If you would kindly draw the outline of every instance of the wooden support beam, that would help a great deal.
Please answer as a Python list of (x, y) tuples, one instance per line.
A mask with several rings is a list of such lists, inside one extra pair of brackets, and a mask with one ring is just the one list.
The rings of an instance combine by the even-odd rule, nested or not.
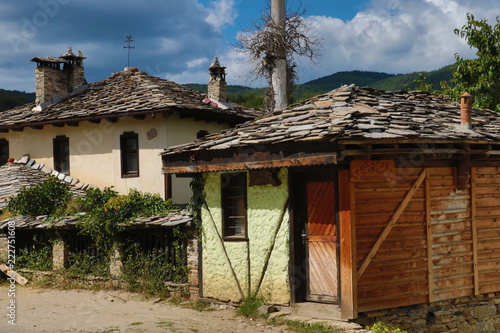
[(89, 121), (90, 123), (99, 124), (101, 121), (101, 119), (90, 119)]
[(435, 300), (434, 291), (434, 281), (433, 258), (433, 250), (432, 246), (433, 242), (432, 237), (432, 227), (431, 210), (431, 206), (430, 177), (428, 169), (426, 172), (425, 185), (425, 195), (426, 217), (426, 225), (427, 247), (427, 255), (428, 277), (428, 292), (429, 302), (433, 302)]
[(42, 125), (33, 125), (29, 127), (36, 130), (41, 130), (45, 127)]
[(350, 180), (350, 174), (349, 170), (341, 170), (338, 177), (339, 187), (339, 218), (340, 240), (340, 283), (341, 295), (340, 299), (341, 303), (341, 315), (342, 319), (352, 319), (357, 318), (357, 286), (356, 271), (357, 267), (356, 252), (356, 233), (354, 207), (354, 188)]
[(52, 125), (55, 127), (64, 127), (64, 123), (53, 123)]
[(16, 127), (12, 128), (12, 131), (21, 132), (24, 130), (24, 127)]
[(416, 192), (424, 180), (426, 176), (426, 169), (424, 169), (416, 181), (412, 186), (399, 206), (387, 224), (387, 225), (366, 257), (363, 262), (358, 271), (358, 279), (362, 277), (366, 269), (376, 255), (382, 244), (385, 240), (406, 208)]
[(105, 118), (105, 120), (111, 123), (117, 123), (118, 118)]
[(72, 127), (77, 127), (79, 126), (79, 122), (77, 121), (70, 121), (72, 122), (67, 122), (66, 125)]
[(135, 115), (131, 116), (135, 119), (142, 120), (144, 120), (146, 116), (143, 114), (139, 115)]
[(473, 253), (473, 261), (474, 283), (474, 295), (480, 295), (479, 282), (478, 256), (478, 237), (476, 219), (476, 198), (477, 194), (476, 187), (476, 168), (471, 168), (471, 221)]

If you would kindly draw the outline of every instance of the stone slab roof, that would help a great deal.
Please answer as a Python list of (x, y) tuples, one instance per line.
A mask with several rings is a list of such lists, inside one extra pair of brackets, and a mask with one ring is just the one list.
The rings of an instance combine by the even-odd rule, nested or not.
[(500, 118), (498, 113), (488, 110), (472, 109), (472, 130), (460, 126), (460, 105), (447, 97), (419, 91), (407, 92), (387, 92), (367, 87), (359, 87), (352, 85), (342, 87), (326, 94), (320, 95), (285, 109), (239, 125), (234, 128), (210, 135), (194, 142), (167, 148), (162, 155), (173, 155), (180, 153), (203, 151), (212, 151), (252, 146), (294, 143), (334, 142), (340, 140), (354, 140), (371, 142), (388, 140), (397, 141), (411, 140), (420, 141), (444, 141), (485, 142), (500, 143)]
[[(33, 217), (17, 216), (0, 221), (0, 230), (6, 230), (9, 224), (15, 223), (16, 229), (63, 229), (78, 228), (78, 225), (81, 219), (81, 216), (66, 217), (56, 220), (47, 218), (47, 216), (37, 216)], [(174, 210), (163, 216), (157, 215), (146, 217), (140, 217), (130, 222), (126, 227), (135, 228), (147, 228), (168, 227), (172, 227), (180, 225), (190, 225), (192, 221), (192, 216), (190, 212), (186, 210)]]
[(0, 167), (0, 210), (6, 207), (9, 198), (16, 195), (18, 191), (27, 186), (32, 186), (37, 184), (48, 178), (51, 175), (60, 179), (69, 184), (70, 190), (74, 195), (79, 196), (85, 195), (85, 190), (91, 185), (81, 182), (76, 178), (63, 174), (33, 160), (29, 160), (27, 155), (18, 161), (13, 163), (8, 163)]
[(244, 121), (260, 115), (260, 111), (235, 105), (233, 108), (220, 107), (216, 104), (203, 102), (207, 95), (170, 81), (168, 81), (139, 71), (117, 72), (107, 79), (82, 86), (65, 99), (57, 103), (49, 105), (40, 111), (34, 110), (36, 103), (31, 103), (0, 113), (0, 129), (8, 129), (49, 124), (80, 121), (150, 113), (157, 111), (177, 110), (184, 113), (188, 116), (198, 117), (202, 119), (222, 119)]

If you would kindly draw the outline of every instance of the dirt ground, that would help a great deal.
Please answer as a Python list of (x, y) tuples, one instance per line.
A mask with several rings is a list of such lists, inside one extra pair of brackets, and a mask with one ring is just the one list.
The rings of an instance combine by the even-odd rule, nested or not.
[[(250, 321), (236, 316), (233, 309), (218, 309), (211, 311), (198, 311), (180, 306), (174, 305), (166, 301), (157, 302), (153, 299), (148, 300), (139, 295), (125, 292), (104, 290), (98, 291), (47, 289), (16, 285), (15, 297), (9, 297), (9, 284), (1, 284), (0, 289), (0, 332), (38, 332), (46, 332), (50, 333), (61, 332), (148, 332), (258, 332), (288, 332), (284, 327), (275, 327), (267, 326), (262, 322)], [(10, 302), (15, 299), (15, 326), (9, 323)]]

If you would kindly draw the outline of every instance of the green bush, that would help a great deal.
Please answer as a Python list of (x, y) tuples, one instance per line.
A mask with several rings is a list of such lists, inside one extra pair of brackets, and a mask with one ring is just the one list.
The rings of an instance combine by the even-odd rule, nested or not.
[(69, 255), (67, 272), (74, 275), (83, 276), (90, 275), (88, 276), (108, 277), (110, 276), (109, 267), (110, 262), (108, 256), (102, 253), (96, 255), (92, 254), (87, 251), (82, 252), (70, 252)]
[(397, 328), (391, 326), (383, 322), (376, 322), (374, 325), (367, 327), (367, 329), (374, 332), (375, 333), (408, 333), (407, 331)]
[(255, 297), (251, 296), (244, 299), (241, 306), (236, 310), (236, 313), (241, 316), (243, 316), (249, 318), (256, 318), (259, 316), (258, 309), (263, 305), (265, 305), (265, 301), (263, 297), (259, 296)]
[(53, 265), (52, 256), (52, 242), (47, 240), (43, 241), (36, 235), (33, 238), (33, 243), (30, 247), (20, 248), (18, 253), (16, 257), (16, 267), (25, 269), (45, 271), (52, 270)]
[(168, 290), (165, 282), (167, 281), (179, 283), (183, 283), (187, 282), (188, 267), (183, 263), (170, 263), (165, 260), (165, 251), (155, 250), (150, 253), (146, 253), (141, 250), (138, 243), (132, 243), (122, 249), (122, 260), (123, 264), (122, 271), (122, 278), (128, 283), (130, 292), (141, 292), (150, 295), (168, 296)]
[(65, 210), (68, 202), (72, 195), (69, 189), (68, 184), (55, 177), (51, 176), (35, 186), (22, 188), (18, 193), (18, 194), (10, 199), (7, 206), (7, 210), (13, 213), (26, 216), (57, 215)]
[(95, 240), (98, 247), (105, 250), (109, 250), (117, 233), (123, 231), (127, 223), (133, 219), (140, 216), (150, 216), (156, 214), (166, 214), (175, 207), (170, 200), (166, 201), (156, 194), (144, 193), (134, 189), (130, 190), (129, 195), (120, 195), (110, 187), (103, 190), (97, 189), (88, 189), (85, 197), (77, 200), (76, 209), (86, 212), (81, 225), (83, 233), (92, 236)]

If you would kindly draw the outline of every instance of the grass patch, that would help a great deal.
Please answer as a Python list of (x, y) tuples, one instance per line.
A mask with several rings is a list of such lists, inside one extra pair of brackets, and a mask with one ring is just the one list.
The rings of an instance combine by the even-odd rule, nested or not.
[(383, 322), (377, 322), (371, 326), (368, 326), (367, 329), (376, 333), (407, 333), (409, 332), (395, 327), (394, 327)]
[(276, 317), (267, 321), (268, 324), (276, 326), (286, 326), (294, 332), (303, 333), (335, 333), (339, 332), (337, 329), (325, 323), (319, 322), (310, 323), (296, 320), (291, 320), (285, 319), (281, 317)]
[(145, 323), (141, 322), (135, 322), (128, 325), (131, 326), (135, 326), (142, 325)]
[(255, 318), (259, 317), (259, 313), (258, 310), (261, 306), (265, 304), (265, 301), (263, 297), (259, 296), (255, 297), (249, 297), (243, 300), (242, 304), (236, 311), (237, 315), (242, 316), (248, 318)]
[(164, 322), (158, 322), (156, 323), (157, 327), (164, 328), (171, 328), (175, 325), (173, 324), (175, 323), (168, 321)]
[(211, 311), (215, 311), (215, 309), (207, 302), (203, 300), (198, 300), (195, 302), (190, 302), (190, 308), (199, 312)]

